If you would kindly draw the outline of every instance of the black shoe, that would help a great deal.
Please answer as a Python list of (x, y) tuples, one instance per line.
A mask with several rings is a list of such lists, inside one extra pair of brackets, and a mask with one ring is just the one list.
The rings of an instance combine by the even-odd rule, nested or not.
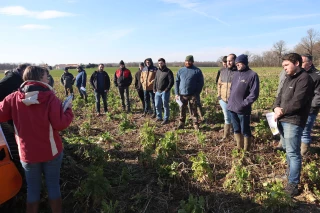
[(297, 196), (299, 194), (298, 185), (299, 184), (289, 183), (288, 183), (284, 190), (285, 193), (291, 197)]
[(170, 122), (168, 120), (164, 120), (161, 124), (162, 125), (168, 124)]
[(163, 119), (159, 118), (157, 118), (156, 121), (157, 122), (163, 121)]

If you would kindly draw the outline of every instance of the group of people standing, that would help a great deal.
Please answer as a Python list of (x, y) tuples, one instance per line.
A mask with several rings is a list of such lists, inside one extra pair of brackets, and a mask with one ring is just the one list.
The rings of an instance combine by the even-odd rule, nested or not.
[[(39, 206), (41, 186), (41, 174), (45, 174), (51, 209), (55, 212), (62, 212), (62, 203), (59, 183), (61, 162), (63, 154), (63, 145), (58, 132), (68, 127), (73, 120), (73, 113), (70, 104), (64, 112), (60, 100), (56, 97), (52, 88), (49, 84), (49, 72), (46, 68), (22, 64), (15, 70), (7, 74), (0, 82), (0, 122), (6, 122), (13, 119), (13, 127), (18, 145), (21, 164), (24, 170), (28, 187), (27, 194), (27, 212), (37, 212)], [(291, 196), (297, 195), (300, 178), (302, 156), (311, 143), (311, 131), (320, 106), (320, 72), (312, 65), (312, 56), (291, 53), (283, 56), (282, 61), (283, 70), (276, 100), (274, 106), (274, 118), (277, 122), (280, 134), (282, 148), (286, 151), (289, 170), (288, 181), (285, 191)], [(178, 129), (184, 128), (188, 106), (195, 130), (199, 130), (198, 108), (200, 104), (200, 94), (204, 85), (204, 78), (200, 69), (194, 65), (194, 57), (190, 55), (185, 58), (185, 66), (179, 69), (175, 79), (172, 72), (167, 66), (164, 58), (158, 58), (158, 67), (154, 66), (152, 59), (148, 58), (140, 64), (138, 72), (134, 75), (134, 84), (143, 106), (143, 116), (149, 115), (164, 125), (169, 123), (170, 109), (169, 105), (171, 89), (174, 85), (175, 99), (180, 107), (180, 115)], [(259, 98), (259, 77), (249, 66), (248, 55), (241, 55), (229, 54), (226, 58), (225, 67), (220, 70), (220, 74), (217, 79), (218, 97), (224, 116), (224, 133), (221, 142), (225, 141), (233, 133), (238, 148), (248, 152), (250, 151), (252, 137), (250, 126), (250, 117), (253, 103)], [(97, 71), (90, 76), (90, 83), (95, 93), (97, 117), (101, 115), (100, 108), (100, 99), (103, 99), (104, 112), (108, 112), (107, 103), (107, 94), (110, 89), (110, 77), (104, 70), (104, 65), (100, 64)], [(120, 61), (119, 66), (114, 75), (114, 84), (118, 89), (123, 110), (130, 112), (129, 88), (133, 80), (130, 70), (126, 68), (124, 62)], [(72, 86), (75, 82), (81, 97), (87, 101), (86, 84), (86, 71), (79, 65), (76, 78), (66, 69), (60, 80), (65, 88), (66, 96), (73, 92)], [(162, 107), (165, 111), (162, 116)]]
[[(282, 148), (286, 153), (288, 168), (288, 183), (285, 189), (286, 193), (291, 196), (295, 196), (299, 193), (298, 186), (300, 179), (302, 156), (306, 154), (310, 145), (311, 139), (311, 131), (320, 108), (320, 73), (314, 66), (312, 62), (312, 56), (308, 54), (302, 55), (295, 53), (290, 53), (282, 56), (282, 64), (283, 70), (280, 74), (280, 79), (276, 99), (273, 107), (274, 113), (274, 119), (277, 123), (280, 134), (280, 142), (278, 148)], [(234, 136), (238, 148), (246, 151), (250, 151), (252, 137), (250, 127), (250, 116), (253, 102), (258, 99), (259, 91), (259, 76), (249, 68), (247, 55), (241, 55), (237, 57), (233, 54), (230, 54), (224, 57), (225, 67), (221, 69), (217, 78), (218, 96), (220, 105), (223, 111), (225, 123), (224, 128), (224, 134), (221, 142), (227, 139), (231, 132), (231, 124), (232, 124)]]

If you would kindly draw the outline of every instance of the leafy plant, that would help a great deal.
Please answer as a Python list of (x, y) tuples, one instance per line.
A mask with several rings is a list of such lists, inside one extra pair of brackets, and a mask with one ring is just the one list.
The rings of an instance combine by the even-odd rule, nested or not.
[(202, 182), (206, 180), (212, 180), (212, 175), (213, 171), (209, 164), (207, 159), (204, 153), (201, 150), (196, 157), (191, 157), (192, 165), (191, 170), (192, 168), (193, 174), (193, 176), (197, 181)]
[(316, 164), (315, 161), (313, 161), (307, 164), (303, 167), (303, 173), (307, 175), (305, 176), (310, 180), (312, 184), (318, 184), (320, 181), (320, 174), (319, 165)]
[(101, 213), (118, 213), (117, 209), (119, 205), (119, 203), (120, 202), (116, 201), (113, 203), (111, 200), (108, 204), (106, 200), (102, 200), (101, 205), (101, 209), (102, 207)]
[(293, 206), (293, 203), (291, 197), (284, 192), (282, 182), (278, 181), (277, 181), (273, 183), (263, 183), (263, 192), (260, 193), (256, 195), (255, 199), (256, 201), (261, 203), (265, 209), (271, 210), (273, 212), (282, 208), (287, 207)]
[(201, 195), (198, 199), (198, 197), (195, 197), (191, 194), (190, 194), (187, 202), (183, 200), (181, 201), (180, 202), (180, 208), (178, 211), (178, 213), (204, 213), (205, 211), (205, 201), (203, 197)]
[(230, 172), (227, 176), (225, 181), (223, 185), (224, 187), (225, 188), (230, 190), (241, 194), (246, 192), (250, 192), (252, 188), (251, 182), (249, 180), (250, 176), (250, 172), (247, 168), (240, 164), (240, 162), (234, 162), (234, 164)]

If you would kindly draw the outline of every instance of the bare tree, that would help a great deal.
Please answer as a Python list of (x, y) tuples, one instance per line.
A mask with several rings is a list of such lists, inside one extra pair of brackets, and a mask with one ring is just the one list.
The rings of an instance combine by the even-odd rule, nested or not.
[(300, 43), (301, 47), (305, 50), (305, 52), (311, 55), (313, 55), (314, 51), (315, 45), (319, 40), (319, 32), (316, 31), (312, 28), (307, 31), (307, 36), (306, 36), (302, 38)]
[(284, 55), (287, 50), (285, 41), (281, 40), (279, 41), (275, 43), (274, 43), (273, 47), (273, 51), (277, 54), (278, 58), (278, 65), (280, 65), (282, 56)]

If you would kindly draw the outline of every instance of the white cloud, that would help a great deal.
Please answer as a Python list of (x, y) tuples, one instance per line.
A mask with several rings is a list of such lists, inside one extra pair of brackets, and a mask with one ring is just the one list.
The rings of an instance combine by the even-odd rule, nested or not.
[[(215, 20), (225, 25), (231, 26), (229, 24), (223, 21), (216, 17), (209, 14), (202, 9), (203, 8), (200, 1), (196, 0), (161, 0), (162, 2), (170, 4), (175, 4), (179, 5), (179, 7), (187, 9), (199, 14), (208, 18), (214, 19)], [(203, 6), (206, 7), (206, 5)]]
[(46, 25), (41, 25), (31, 24), (27, 24), (19, 27), (22, 29), (31, 30), (38, 30), (36, 29), (44, 30), (51, 29), (51, 27)]
[(15, 16), (26, 16), (35, 18), (40, 19), (49, 19), (63, 17), (71, 16), (75, 16), (77, 14), (75, 14), (64, 12), (53, 10), (38, 11), (34, 11), (28, 10), (23, 7), (19, 6), (8, 6), (10, 7), (6, 7), (0, 8), (0, 14), (10, 15)]

